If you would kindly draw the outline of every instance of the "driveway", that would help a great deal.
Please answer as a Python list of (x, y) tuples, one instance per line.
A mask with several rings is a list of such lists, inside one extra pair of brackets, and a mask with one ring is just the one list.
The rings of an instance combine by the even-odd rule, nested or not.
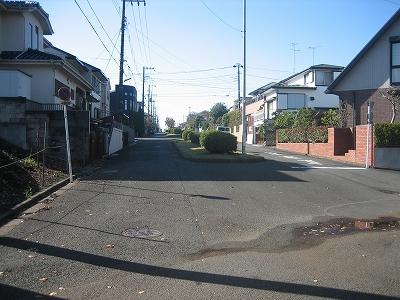
[[(72, 299), (335, 299), (393, 299), (400, 295), (400, 282), (398, 274), (400, 267), (400, 244), (398, 228), (395, 217), (400, 217), (400, 172), (354, 168), (340, 164), (290, 155), (255, 147), (249, 150), (266, 157), (266, 161), (259, 163), (198, 163), (181, 160), (171, 138), (142, 139), (142, 141), (105, 161), (86, 177), (60, 191), (50, 199), (1, 228), (0, 286), (2, 299), (29, 299), (49, 296)], [(382, 226), (367, 232), (356, 231), (353, 226), (355, 220), (382, 217), (392, 216)]]

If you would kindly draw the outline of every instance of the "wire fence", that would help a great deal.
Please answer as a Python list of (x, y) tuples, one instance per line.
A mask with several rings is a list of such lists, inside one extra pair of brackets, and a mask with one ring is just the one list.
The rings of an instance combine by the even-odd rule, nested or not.
[(42, 187), (52, 184), (52, 182), (64, 174), (68, 173), (66, 154), (66, 143), (62, 143), (62, 137), (58, 136), (52, 136), (48, 134), (49, 131), (47, 127), (47, 123), (45, 122), (42, 127), (36, 129), (36, 141), (32, 137), (30, 142), (31, 148), (31, 153), (21, 158), (16, 156), (15, 154), (9, 155), (4, 159), (10, 161), (0, 166), (0, 172), (7, 172), (6, 170), (15, 166), (19, 166), (25, 168), (28, 166), (35, 169), (36, 176)]

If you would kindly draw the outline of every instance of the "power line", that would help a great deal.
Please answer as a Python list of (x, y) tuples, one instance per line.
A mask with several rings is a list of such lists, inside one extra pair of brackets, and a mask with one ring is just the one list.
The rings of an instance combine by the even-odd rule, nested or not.
[(106, 50), (111, 56), (116, 63), (118, 65), (119, 65), (118, 61), (112, 56), (112, 54), (105, 44), (101, 38), (99, 34), (92, 24), (87, 16), (84, 12), (81, 7), (77, 1), (78, 0), (74, 0), (74, 1), (87, 21), (95, 33), (101, 43)]
[(133, 6), (133, 4), (131, 1), (132, 14), (134, 22), (135, 29), (136, 35), (137, 40), (138, 44), (141, 57), (143, 60), (143, 55), (142, 48), (141, 44), (139, 40), (139, 34), (138, 32), (136, 20)]
[(144, 40), (144, 36), (143, 32), (142, 21), (140, 10), (140, 7), (138, 7), (138, 13), (140, 28), (141, 36), (141, 40), (143, 44), (143, 48), (145, 53), (145, 56), (148, 64), (150, 64), (150, 60), (148, 56), (148, 53), (146, 52), (146, 48)]
[(113, 56), (114, 52), (115, 48), (116, 50), (116, 45), (119, 39), (119, 38), (121, 31), (119, 31), (118, 34), (117, 39), (115, 41), (114, 48), (113, 46), (112, 52), (109, 58), (106, 66), (105, 71), (107, 70), (110, 62)]
[(166, 74), (164, 75), (175, 74), (181, 74), (194, 73), (205, 72), (221, 70), (227, 69), (231, 69), (233, 68), (229, 66), (229, 67), (212, 68), (206, 69), (194, 70), (188, 71), (170, 72), (156, 72), (156, 74), (161, 75)]
[(146, 29), (147, 45), (149, 53), (150, 65), (151, 63), (151, 55), (149, 43), (149, 34), (148, 27), (147, 14), (147, 10), (145, 5), (144, 9), (145, 13), (145, 19)]
[(400, 5), (400, 3), (390, 0), (383, 0), (385, 1), (392, 4), (396, 5)]
[(96, 18), (98, 22), (108, 38), (111, 43), (113, 43), (113, 42), (110, 36), (107, 31), (98, 17), (89, 0), (86, 0), (86, 2), (87, 2), (89, 6)]
[(203, 0), (199, 0), (210, 12), (212, 14), (220, 21), (227, 26), (233, 30), (238, 32), (242, 32), (241, 30), (236, 28), (230, 24), (228, 23), (214, 12)]

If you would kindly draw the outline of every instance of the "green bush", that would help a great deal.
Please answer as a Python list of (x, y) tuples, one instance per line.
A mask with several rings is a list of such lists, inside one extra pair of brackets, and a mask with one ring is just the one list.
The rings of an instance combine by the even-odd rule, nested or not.
[(189, 129), (184, 129), (186, 130), (183, 130), (181, 135), (183, 140), (187, 140), (189, 138), (187, 136), (189, 132)]
[(329, 109), (323, 113), (321, 118), (321, 122), (323, 126), (332, 127), (340, 127), (342, 122), (342, 118), (341, 115), (337, 109)]
[(182, 131), (182, 129), (177, 127), (175, 128), (173, 128), (173, 132), (172, 133), (174, 134), (181, 135)]
[(311, 127), (309, 128), (302, 128), (280, 129), (277, 130), (277, 141), (280, 143), (308, 143), (306, 142), (313, 143), (328, 143), (328, 128), (324, 127)]
[(200, 135), (199, 133), (191, 132), (190, 135), (189, 140), (190, 138), (190, 141), (194, 144), (198, 144), (199, 146), (200, 142)]
[(213, 131), (205, 131), (200, 134), (200, 145), (204, 147), (208, 152), (213, 153), (231, 153), (237, 150), (237, 138), (233, 135), (228, 133), (224, 133), (219, 131), (211, 130)]
[(400, 122), (396, 122), (398, 123), (381, 123), (375, 124), (375, 142), (378, 147), (400, 147)]
[(296, 114), (294, 121), (293, 127), (298, 128), (307, 128), (313, 125), (316, 115), (317, 114), (316, 111), (310, 108), (301, 108)]
[(186, 129), (184, 132), (184, 134), (182, 134), (182, 138), (187, 141), (190, 140), (190, 134), (194, 133), (195, 132), (191, 129)]
[(296, 116), (296, 113), (294, 112), (285, 111), (278, 113), (275, 118), (274, 124), (276, 129), (288, 128), (292, 128), (294, 124), (294, 120)]
[(193, 130), (190, 130), (187, 135), (187, 139), (185, 140), (191, 141), (192, 137), (195, 133)]

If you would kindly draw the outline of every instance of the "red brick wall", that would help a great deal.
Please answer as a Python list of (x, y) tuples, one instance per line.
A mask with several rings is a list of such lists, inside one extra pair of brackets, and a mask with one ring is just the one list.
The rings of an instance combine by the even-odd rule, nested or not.
[[(367, 142), (367, 135), (368, 125), (361, 125), (356, 127), (355, 140), (355, 146), (354, 143), (354, 136), (352, 130), (348, 128), (341, 129), (337, 128), (328, 128), (328, 143), (277, 143), (276, 147), (281, 150), (331, 159), (361, 165), (365, 165)], [(369, 148), (369, 165), (373, 165), (373, 148), (374, 144), (373, 142), (374, 138), (372, 134), (373, 130), (371, 125), (370, 127)]]
[(277, 143), (277, 148), (283, 150), (291, 152), (294, 152), (302, 154), (309, 154), (308, 149), (308, 144), (306, 143)]

